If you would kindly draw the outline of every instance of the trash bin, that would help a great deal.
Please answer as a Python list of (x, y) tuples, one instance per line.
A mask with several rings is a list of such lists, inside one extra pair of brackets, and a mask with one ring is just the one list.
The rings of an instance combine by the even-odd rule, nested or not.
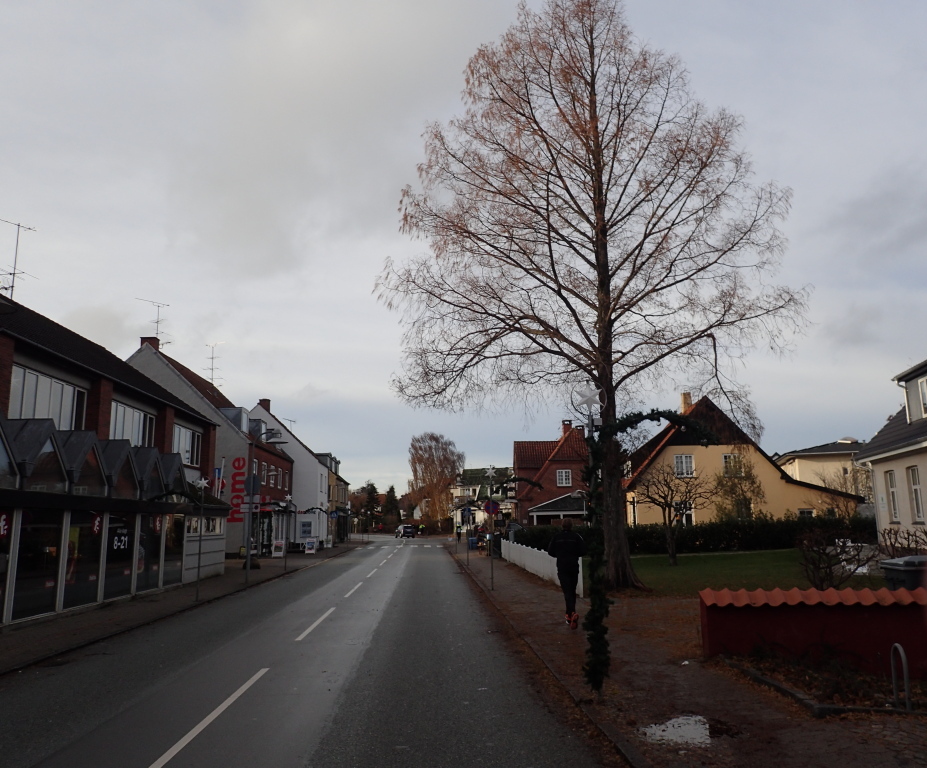
[(468, 540), (468, 548), (471, 550), (477, 550), (477, 537), (469, 537)]
[(927, 575), (927, 555), (914, 555), (886, 560), (879, 562), (889, 590), (906, 589), (910, 590), (927, 586), (925, 579)]

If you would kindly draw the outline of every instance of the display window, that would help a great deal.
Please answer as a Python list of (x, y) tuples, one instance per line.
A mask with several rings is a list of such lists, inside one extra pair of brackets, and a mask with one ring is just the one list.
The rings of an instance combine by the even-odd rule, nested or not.
[(128, 595), (131, 591), (132, 570), (136, 562), (136, 553), (133, 548), (134, 536), (134, 519), (124, 515), (110, 513), (108, 517), (108, 524), (106, 536), (106, 559), (104, 583), (104, 599), (108, 599)]
[(22, 513), (13, 599), (12, 619), (16, 620), (53, 612), (56, 608), (59, 562), (63, 524), (62, 512), (24, 509)]
[(98, 598), (100, 561), (102, 552), (103, 534), (103, 514), (87, 511), (76, 511), (70, 513), (66, 546), (66, 566), (64, 584), (63, 607), (70, 608), (96, 602)]
[(163, 586), (182, 583), (185, 533), (185, 516), (178, 514), (168, 514), (162, 516), (164, 520), (164, 528), (165, 542), (164, 551)]
[(162, 529), (163, 515), (140, 514), (138, 518), (139, 528), (139, 537), (136, 585), (136, 592), (159, 588)]
[(0, 611), (2, 611), (7, 591), (7, 582), (9, 570), (10, 554), (10, 550), (12, 538), (13, 514), (13, 510), (0, 508)]

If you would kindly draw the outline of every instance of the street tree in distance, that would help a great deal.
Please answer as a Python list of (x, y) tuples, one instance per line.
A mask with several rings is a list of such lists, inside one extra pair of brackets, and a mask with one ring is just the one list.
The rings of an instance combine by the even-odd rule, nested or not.
[(738, 146), (741, 118), (722, 109), (711, 111), (695, 98), (681, 62), (634, 39), (618, 0), (548, 0), (539, 13), (520, 5), (517, 20), (497, 43), (482, 45), (466, 67), (463, 114), (444, 125), (432, 124), (425, 133), (425, 158), (419, 167), (420, 188), (402, 190), (402, 231), (426, 241), (430, 252), (401, 263), (387, 261), (376, 285), (379, 299), (402, 312), (404, 372), (392, 382), (400, 395), (410, 403), (454, 410), (492, 402), (502, 407), (539, 398), (567, 404), (577, 390), (594, 385), (600, 393), (602, 494), (606, 579), (611, 587), (641, 586), (629, 559), (622, 471), (626, 453), (618, 431), (619, 416), (655, 388), (684, 381), (697, 394), (709, 394), (743, 425), (753, 417), (747, 393), (734, 379), (736, 364), (757, 344), (779, 353), (804, 320), (807, 291), (773, 283), (785, 244), (779, 225), (789, 209), (790, 191), (771, 183), (754, 185), (748, 156)]
[(401, 510), (399, 500), (396, 494), (395, 485), (390, 485), (385, 495), (385, 498), (381, 510), (383, 515), (384, 523), (391, 525), (399, 523)]
[(465, 458), (464, 453), (457, 450), (454, 442), (439, 434), (428, 432), (412, 437), (409, 449), (409, 462), (413, 477), (409, 482), (409, 491), (415, 503), (424, 507), (424, 516), (439, 523), (448, 514), (451, 507), (451, 488), (463, 470)]

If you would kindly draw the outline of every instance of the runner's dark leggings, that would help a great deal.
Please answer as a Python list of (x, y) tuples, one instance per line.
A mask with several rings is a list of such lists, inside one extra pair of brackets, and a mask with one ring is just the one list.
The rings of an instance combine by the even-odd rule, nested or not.
[(570, 572), (558, 571), (558, 576), (565, 599), (566, 613), (571, 614), (575, 612), (576, 598), (576, 591), (578, 580), (578, 572)]

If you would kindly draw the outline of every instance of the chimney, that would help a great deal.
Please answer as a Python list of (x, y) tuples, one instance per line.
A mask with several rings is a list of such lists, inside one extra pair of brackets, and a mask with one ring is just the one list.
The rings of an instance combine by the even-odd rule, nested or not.
[(691, 393), (687, 391), (681, 393), (681, 404), (680, 413), (685, 414), (692, 406), (692, 402)]
[(154, 350), (159, 351), (159, 337), (140, 337), (140, 348), (146, 345), (151, 346)]
[(568, 434), (572, 429), (572, 420), (564, 419), (562, 422), (562, 435), (564, 436)]
[(271, 404), (270, 399), (263, 398), (265, 399), (259, 399), (258, 405), (270, 414), (271, 411)]

